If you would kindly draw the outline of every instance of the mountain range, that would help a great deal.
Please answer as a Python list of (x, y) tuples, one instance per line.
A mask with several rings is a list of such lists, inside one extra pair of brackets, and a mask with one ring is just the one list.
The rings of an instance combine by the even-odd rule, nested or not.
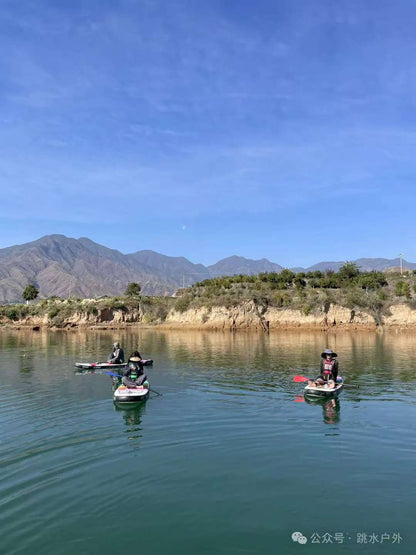
[[(104, 295), (122, 295), (130, 282), (137, 282), (141, 285), (143, 293), (149, 295), (170, 295), (179, 288), (205, 279), (227, 275), (242, 274), (254, 275), (263, 272), (280, 272), (283, 267), (264, 258), (260, 260), (252, 260), (237, 256), (231, 256), (209, 266), (193, 263), (183, 257), (171, 257), (149, 250), (143, 250), (128, 254), (123, 254), (117, 250), (100, 245), (87, 238), (74, 239), (61, 235), (48, 235), (32, 242), (0, 249), (0, 303), (22, 302), (22, 291), (29, 282), (37, 286), (41, 297), (56, 295), (62, 297), (76, 296), (81, 297), (92, 297)], [(364, 258), (353, 261), (364, 271), (383, 270), (400, 265), (400, 259)], [(344, 262), (321, 262), (307, 268), (296, 268), (295, 271), (338, 270)], [(416, 264), (403, 261), (403, 266), (410, 269), (416, 269)]]

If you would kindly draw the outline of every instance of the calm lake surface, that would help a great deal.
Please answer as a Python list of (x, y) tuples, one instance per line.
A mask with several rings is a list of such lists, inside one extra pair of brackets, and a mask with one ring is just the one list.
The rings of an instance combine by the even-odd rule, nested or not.
[[(310, 332), (265, 334), (115, 330), (96, 332), (1, 332), (0, 382), (0, 554), (66, 555), (136, 553), (154, 554), (389, 553), (416, 553), (415, 497), (416, 481), (416, 334), (372, 333), (332, 335)], [(153, 388), (164, 395), (151, 397), (140, 409), (117, 410), (112, 403), (112, 378), (104, 373), (76, 373), (74, 362), (105, 360), (115, 339), (121, 341), (127, 355), (138, 347), (143, 357), (155, 359), (154, 367), (146, 370)], [(339, 354), (340, 374), (360, 388), (344, 389), (338, 402), (304, 402), (302, 385), (292, 381), (295, 374), (316, 376), (322, 350), (329, 347)], [(293, 542), (292, 533), (299, 532), (300, 541)]]

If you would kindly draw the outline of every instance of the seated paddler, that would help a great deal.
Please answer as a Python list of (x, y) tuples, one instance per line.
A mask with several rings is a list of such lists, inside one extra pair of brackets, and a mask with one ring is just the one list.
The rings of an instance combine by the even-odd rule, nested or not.
[(334, 388), (337, 382), (338, 372), (338, 361), (336, 360), (337, 354), (330, 349), (326, 349), (321, 355), (320, 372), (319, 376), (314, 380), (309, 381), (308, 385), (312, 387), (321, 387), (326, 385), (330, 388)]
[(130, 388), (143, 385), (148, 387), (147, 377), (144, 371), (144, 366), (139, 357), (130, 357), (130, 358), (125, 371), (122, 379), (122, 383), (126, 386)]

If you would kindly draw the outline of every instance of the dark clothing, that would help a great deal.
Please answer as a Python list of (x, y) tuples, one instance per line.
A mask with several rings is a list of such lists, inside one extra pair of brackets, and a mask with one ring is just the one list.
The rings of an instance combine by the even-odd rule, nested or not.
[(125, 372), (122, 379), (122, 383), (128, 387), (140, 386), (147, 380), (147, 376), (144, 372), (144, 368), (141, 362), (131, 363), (130, 362)]
[[(338, 373), (338, 362), (335, 358), (331, 361), (328, 361), (322, 357), (320, 367), (320, 374), (317, 379), (321, 379), (325, 381), (333, 380), (335, 382), (337, 381)], [(330, 372), (325, 374), (325, 371)]]
[(122, 348), (121, 347), (119, 348), (114, 348), (108, 360), (108, 362), (116, 364), (120, 364), (124, 363), (124, 352)]

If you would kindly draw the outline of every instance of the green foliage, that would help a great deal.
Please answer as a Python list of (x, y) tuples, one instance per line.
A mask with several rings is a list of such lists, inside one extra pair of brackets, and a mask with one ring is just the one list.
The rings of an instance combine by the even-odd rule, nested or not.
[(97, 316), (98, 314), (98, 308), (94, 305), (92, 303), (90, 304), (89, 304), (85, 307), (85, 311), (88, 315), (92, 315)]
[(165, 321), (168, 314), (170, 308), (175, 300), (168, 297), (145, 297), (142, 301), (141, 305), (141, 309), (146, 319), (146, 323), (152, 323), (161, 322)]
[(374, 290), (378, 289), (387, 285), (388, 283), (384, 274), (380, 272), (372, 272), (368, 273), (364, 273), (359, 276), (358, 282), (363, 289), (370, 290)]
[(280, 308), (289, 306), (291, 303), (291, 297), (286, 293), (276, 293), (273, 297), (273, 303), (275, 306)]
[(113, 297), (113, 298), (104, 299), (103, 301), (102, 308), (106, 308), (112, 310), (120, 310), (125, 311), (126, 309), (126, 305), (124, 301), (117, 297)]
[(325, 288), (336, 289), (339, 287), (339, 282), (334, 272), (328, 271), (326, 275), (319, 280), (319, 285), (321, 288)]
[(351, 262), (347, 262), (343, 265), (342, 265), (338, 271), (338, 277), (342, 280), (349, 280), (358, 277), (360, 273), (360, 271), (358, 267), (355, 263)]
[(18, 310), (19, 318), (26, 318), (31, 312), (30, 307), (26, 305), (18, 305)]
[(403, 287), (402, 288), (403, 295), (409, 300), (411, 297), (410, 291), (410, 287), (408, 283), (404, 283)]
[(140, 296), (141, 288), (141, 287), (138, 283), (134, 282), (131, 282), (127, 287), (125, 293), (125, 294), (127, 297), (131, 297)]
[(314, 309), (314, 305), (311, 303), (306, 303), (303, 307), (302, 309), (302, 313), (306, 316), (312, 313)]
[(59, 307), (55, 305), (49, 310), (48, 314), (48, 318), (51, 320), (52, 320), (58, 315), (60, 311)]
[(56, 297), (41, 301), (37, 304), (24, 304), (5, 307), (0, 307), (0, 315), (13, 321), (17, 321), (29, 315), (48, 315), (50, 323), (55, 326), (64, 326), (75, 312), (97, 316), (100, 310), (108, 309), (128, 311), (137, 311), (126, 320), (153, 324), (165, 321), (169, 310), (173, 308), (179, 312), (184, 312), (190, 308), (202, 309), (201, 316), (203, 324), (209, 320), (209, 311), (216, 306), (229, 309), (251, 301), (255, 303), (259, 316), (263, 315), (270, 305), (282, 309), (289, 307), (300, 311), (305, 315), (321, 312), (328, 313), (331, 304), (348, 307), (352, 310), (360, 309), (372, 314), (376, 323), (380, 324), (392, 303), (397, 301), (397, 297), (405, 297), (408, 305), (413, 306), (412, 294), (416, 292), (416, 280), (413, 275), (408, 277), (377, 272), (360, 272), (354, 263), (345, 263), (338, 272), (329, 271), (324, 274), (320, 271), (296, 274), (287, 268), (279, 272), (264, 272), (257, 275), (245, 275), (225, 276), (204, 281), (182, 290), (177, 298), (140, 296), (140, 285), (131, 283), (123, 297), (108, 297), (91, 300), (84, 300), (73, 298), (65, 300)]
[(344, 305), (348, 308), (352, 309), (357, 308), (365, 308), (366, 301), (363, 292), (359, 290), (355, 289), (350, 289), (347, 293), (344, 300)]
[(398, 296), (404, 296), (405, 294), (404, 288), (405, 284), (403, 281), (397, 281), (395, 287), (395, 295)]
[(388, 298), (388, 296), (386, 292), (381, 290), (382, 291), (378, 291), (378, 298), (382, 301), (386, 301)]
[(311, 279), (316, 278), (314, 279), (319, 279), (323, 277), (323, 273), (321, 271), (317, 270), (315, 271), (310, 271), (306, 273), (306, 278)]
[(303, 289), (305, 286), (306, 288), (306, 281), (298, 275), (294, 278), (293, 282), (296, 288), (299, 289)]
[(279, 277), (280, 275), (280, 281), (289, 285), (291, 284), (296, 276), (296, 274), (292, 271), (288, 269), (284, 269), (280, 272)]
[(35, 299), (38, 295), (39, 293), (38, 289), (32, 284), (28, 284), (25, 288), (22, 294), (22, 296), (26, 301), (30, 301)]
[(19, 319), (19, 314), (15, 307), (11, 307), (5, 310), (5, 315), (9, 320), (16, 321)]
[(189, 307), (190, 306), (191, 298), (189, 297), (182, 297), (177, 300), (174, 306), (174, 309), (178, 312), (182, 313), (186, 311)]
[(298, 296), (298, 299), (302, 302), (307, 298), (307, 294), (304, 288), (300, 288), (296, 287), (297, 292)]

